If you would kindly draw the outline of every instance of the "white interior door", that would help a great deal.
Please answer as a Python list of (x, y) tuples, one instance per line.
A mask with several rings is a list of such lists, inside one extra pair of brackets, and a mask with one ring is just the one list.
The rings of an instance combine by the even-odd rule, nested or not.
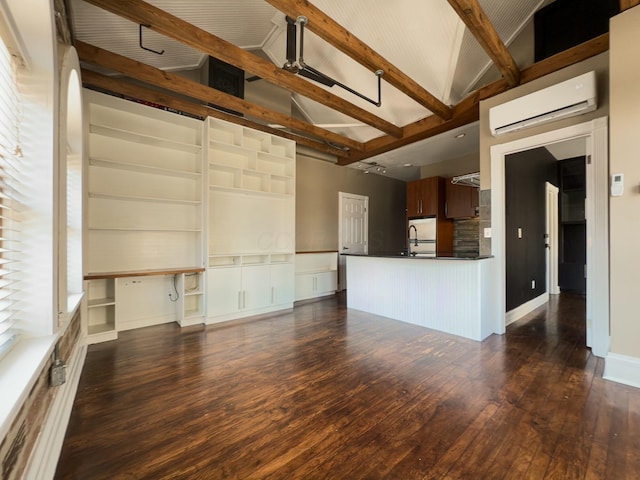
[[(356, 254), (368, 254), (368, 197), (349, 193), (339, 192), (339, 250), (341, 253)], [(338, 281), (338, 290), (342, 290), (346, 289), (346, 262), (344, 257), (339, 256)]]
[(558, 195), (559, 191), (558, 188), (546, 181), (546, 250), (547, 292), (550, 294), (560, 294), (558, 283)]

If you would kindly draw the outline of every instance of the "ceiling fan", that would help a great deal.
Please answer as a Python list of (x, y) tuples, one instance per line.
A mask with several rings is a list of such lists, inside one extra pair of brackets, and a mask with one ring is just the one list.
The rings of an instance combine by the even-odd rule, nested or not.
[[(296, 19), (286, 16), (287, 29), (286, 32), (286, 60), (282, 68), (288, 72), (302, 76), (311, 80), (329, 87), (337, 86), (379, 107), (381, 106), (381, 78), (383, 74), (383, 70), (377, 70), (375, 74), (378, 80), (378, 101), (374, 100), (360, 93), (344, 84), (321, 72), (305, 63), (304, 58), (304, 29), (308, 21), (307, 17), (300, 16)], [(297, 36), (297, 25), (300, 24), (300, 54), (296, 62)], [(253, 76), (246, 79), (247, 83), (262, 79), (258, 76)]]

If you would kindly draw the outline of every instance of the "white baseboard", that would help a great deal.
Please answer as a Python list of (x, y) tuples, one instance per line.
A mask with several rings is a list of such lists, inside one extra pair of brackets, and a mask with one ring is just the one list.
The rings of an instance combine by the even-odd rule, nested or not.
[(76, 346), (67, 364), (67, 382), (61, 386), (55, 387), (56, 391), (44, 421), (42, 429), (33, 448), (23, 476), (27, 480), (48, 480), (54, 477), (70, 416), (87, 351), (87, 347), (84, 341), (80, 340)]
[(522, 318), (526, 315), (532, 312), (532, 311), (548, 302), (549, 298), (549, 293), (544, 293), (539, 296), (511, 310), (505, 314), (505, 326), (506, 326)]
[(214, 324), (244, 318), (250, 318), (285, 310), (289, 310), (293, 308), (293, 303), (287, 303), (251, 310), (243, 310), (228, 314), (207, 317), (205, 320), (206, 325)]
[(151, 317), (141, 318), (130, 320), (123, 319), (117, 321), (117, 331), (124, 331), (147, 327), (152, 326), (174, 322), (176, 321), (176, 314), (167, 314)]
[(184, 327), (198, 325), (205, 323), (204, 319), (204, 315), (200, 316), (196, 316), (182, 319), (183, 320), (178, 320), (177, 323), (182, 327)]
[(628, 356), (612, 353), (608, 353), (605, 360), (605, 367), (603, 377), (604, 379), (627, 385), (634, 387), (640, 388), (640, 358)]

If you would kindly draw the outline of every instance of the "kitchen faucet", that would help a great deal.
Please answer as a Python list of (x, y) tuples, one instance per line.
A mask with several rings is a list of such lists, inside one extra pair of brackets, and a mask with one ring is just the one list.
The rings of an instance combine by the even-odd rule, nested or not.
[(412, 227), (415, 232), (415, 244), (414, 246), (418, 247), (418, 235), (416, 226), (412, 224), (412, 225), (409, 226), (408, 231), (408, 246), (407, 250), (408, 256), (412, 256), (411, 249), (411, 237), (410, 235)]

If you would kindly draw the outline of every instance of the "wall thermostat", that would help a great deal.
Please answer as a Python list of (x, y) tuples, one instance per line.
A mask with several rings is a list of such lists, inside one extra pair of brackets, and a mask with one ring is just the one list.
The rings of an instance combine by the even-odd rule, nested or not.
[(624, 174), (619, 173), (611, 175), (611, 196), (622, 196), (624, 188)]

